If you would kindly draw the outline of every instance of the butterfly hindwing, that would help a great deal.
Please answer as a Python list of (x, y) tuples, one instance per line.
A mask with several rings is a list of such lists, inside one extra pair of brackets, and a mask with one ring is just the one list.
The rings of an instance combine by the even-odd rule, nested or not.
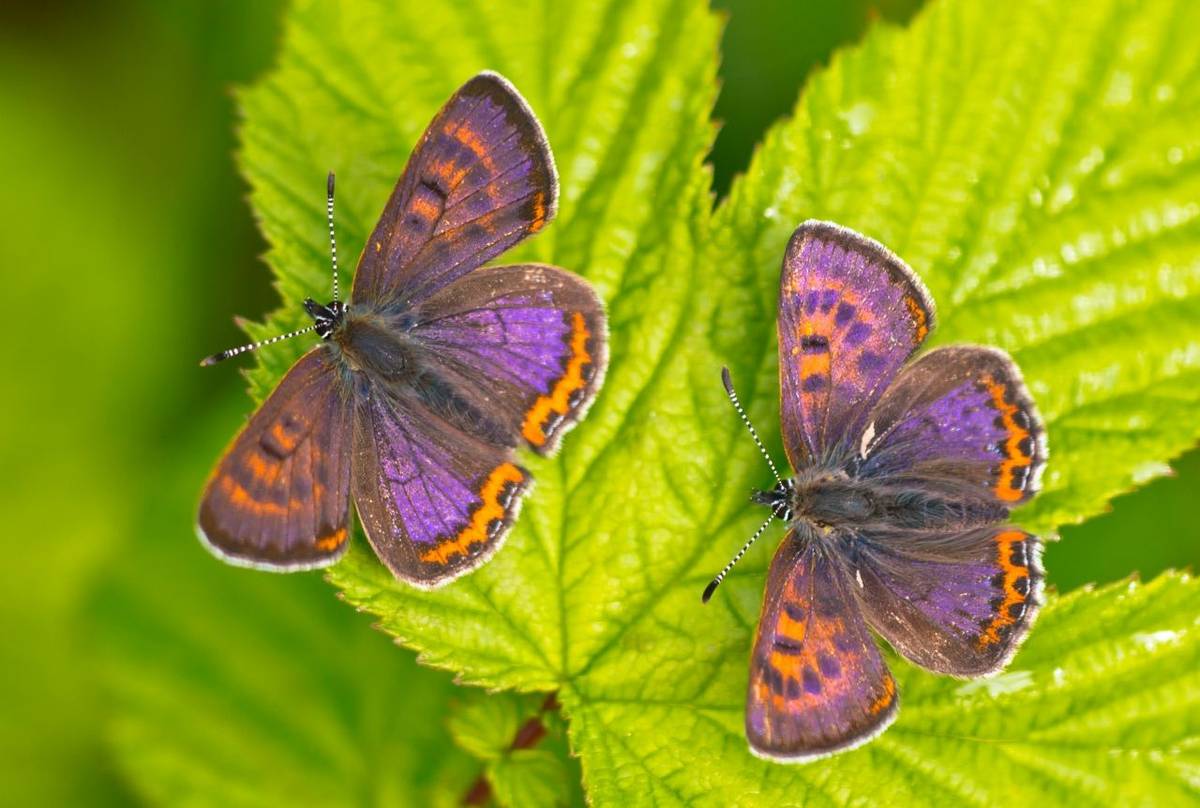
[(564, 270), (545, 265), (520, 265), (479, 269), (447, 287), (419, 307), (412, 333), (428, 351), (429, 363), (474, 409), (487, 411), (499, 424), (512, 446), (521, 440), (542, 454), (552, 453), (565, 431), (584, 414), (602, 381), (607, 362), (607, 329), (603, 306), (587, 282)]
[(867, 412), (887, 387), (906, 359), (918, 348), (935, 325), (932, 299), (912, 270), (883, 246), (839, 225), (809, 220), (798, 227), (787, 246), (781, 278), (778, 330), (780, 356), (781, 408), (784, 445), (793, 466), (798, 469), (811, 462), (822, 462), (845, 451), (860, 433)]
[(361, 255), (354, 283), (353, 302), (370, 306), (384, 305), (398, 297), (413, 304), (478, 267), (544, 227), (555, 214), (558, 188), (555, 166), (542, 127), (523, 98), (505, 78), (486, 71), (467, 81), (438, 113), (418, 143)]
[(305, 355), (293, 366), (231, 444), (216, 467), (201, 500), (197, 526), (204, 540), (218, 555), (234, 563), (270, 569), (289, 570), (326, 566), (339, 558), (346, 549), (350, 471), (351, 407), (328, 351), (318, 347)]
[(355, 428), (353, 486), (355, 504), (364, 530), (377, 555), (398, 578), (428, 589), (445, 583), (481, 565), (499, 548), (518, 511), (520, 498), (532, 481), (528, 472), (514, 462), (511, 449), (486, 442), (465, 433), (411, 399), (398, 400), (385, 390), (371, 390), (359, 401)]
[(1025, 636), (1039, 609), (1043, 575), (1040, 564), (1041, 542), (1036, 536), (1010, 526), (992, 526), (951, 533), (890, 531), (860, 536), (859, 599), (869, 624), (909, 661), (938, 673), (964, 677), (986, 675), (1004, 667)]
[(896, 686), (865, 624), (843, 568), (814, 538), (804, 539), (799, 531), (789, 532), (771, 564), (751, 665), (745, 728), (752, 751), (762, 757), (792, 762), (812, 759), (857, 746), (875, 736), (894, 720), (898, 707)]
[(871, 413), (860, 451), (862, 456), (861, 476), (886, 479), (893, 484), (912, 479), (925, 486), (949, 486), (966, 498), (982, 500), (1009, 509), (1030, 499), (1038, 489), (1047, 454), (1044, 426), (1015, 364), (1002, 350), (973, 346), (952, 346), (933, 350), (905, 368)]

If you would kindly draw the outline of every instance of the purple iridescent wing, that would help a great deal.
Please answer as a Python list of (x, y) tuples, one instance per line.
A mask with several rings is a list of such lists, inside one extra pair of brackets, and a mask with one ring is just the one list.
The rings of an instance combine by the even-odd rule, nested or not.
[(867, 628), (840, 561), (827, 554), (818, 541), (803, 539), (795, 531), (787, 535), (771, 564), (751, 665), (745, 728), (752, 751), (760, 757), (784, 761), (806, 761), (859, 745), (881, 732), (894, 720), (898, 707), (896, 684)]
[(418, 307), (412, 334), (428, 352), (429, 364), (474, 410), (488, 413), (512, 446), (522, 439), (541, 454), (551, 454), (564, 432), (585, 413), (601, 383), (607, 361), (606, 321), (602, 305), (587, 282), (564, 270), (544, 265), (521, 265), (481, 269), (455, 282)]
[(382, 390), (371, 389), (358, 401), (354, 439), (353, 489), (356, 508), (368, 539), (378, 556), (397, 577), (424, 588), (439, 586), (478, 567), (499, 548), (518, 511), (520, 498), (530, 481), (529, 473), (512, 461), (512, 449), (486, 442), (459, 429), (411, 397), (397, 398)]
[(995, 672), (1006, 665), (1026, 634), (1039, 608), (1042, 577), (1040, 562), (1041, 543), (1037, 537), (1011, 526), (990, 526), (958, 532), (864, 532), (858, 539), (857, 595), (869, 624), (909, 661), (938, 673), (959, 676), (977, 676)]
[(852, 451), (865, 423), (866, 415), (901, 367), (934, 327), (933, 302), (917, 277), (904, 263), (880, 244), (832, 223), (808, 221), (797, 228), (786, 250), (781, 279), (778, 328), (779, 332), (782, 425), (785, 448), (794, 468)]
[(439, 112), (418, 143), (360, 257), (352, 294), (354, 303), (379, 306), (400, 298), (415, 303), (497, 256), (552, 220), (557, 200), (557, 174), (542, 127), (523, 98), (509, 82), (495, 73), (483, 72), (465, 83)]
[(884, 479), (893, 486), (912, 481), (925, 487), (952, 491), (964, 499), (982, 501), (1009, 508), (1028, 500), (1037, 491), (1047, 455), (1044, 426), (1013, 362), (1003, 351), (975, 346), (953, 346), (934, 350), (905, 368), (871, 413), (860, 445), (860, 476)]
[(327, 348), (319, 346), (300, 358), (233, 441), (212, 474), (201, 501), (197, 525), (202, 539), (215, 554), (232, 563), (269, 569), (292, 570), (325, 566), (337, 560), (346, 549), (350, 473), (351, 403)]

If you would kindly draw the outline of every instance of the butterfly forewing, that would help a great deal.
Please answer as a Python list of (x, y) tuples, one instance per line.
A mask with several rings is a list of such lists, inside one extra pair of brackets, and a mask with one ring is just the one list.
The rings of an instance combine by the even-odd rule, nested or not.
[(323, 566), (337, 560), (346, 549), (351, 435), (350, 403), (333, 362), (325, 348), (317, 348), (300, 358), (235, 439), (214, 470), (201, 501), (198, 524), (202, 537), (217, 554), (235, 563), (272, 569), (289, 570)]
[(353, 302), (379, 306), (399, 298), (413, 304), (495, 257), (546, 225), (554, 215), (557, 197), (557, 174), (543, 130), (525, 101), (507, 80), (491, 72), (475, 76), (460, 88), (437, 115), (416, 146), (405, 169), (363, 251), (355, 277)]
[(364, 530), (377, 555), (397, 577), (419, 586), (434, 587), (478, 567), (497, 550), (517, 513), (520, 498), (531, 481), (528, 472), (516, 463), (509, 448), (488, 443), (462, 431), (413, 400), (398, 400), (382, 395), (369, 395), (358, 406), (355, 429), (353, 486), (355, 502)]
[(820, 544), (797, 532), (789, 532), (772, 562), (751, 663), (745, 730), (752, 750), (759, 756), (786, 761), (804, 761), (856, 746), (875, 736), (894, 720), (898, 706), (896, 686), (864, 622), (841, 562), (828, 554)]
[(475, 409), (486, 410), (506, 430), (512, 446), (521, 440), (543, 455), (553, 451), (562, 435), (584, 412), (601, 384), (607, 361), (606, 322), (602, 305), (589, 285), (569, 272), (542, 264), (484, 268), (457, 281), (420, 306), (414, 333), (430, 351), (430, 363)]
[(778, 326), (784, 447), (794, 467), (799, 468), (811, 462), (825, 462), (855, 448), (850, 445), (861, 432), (866, 414), (906, 360), (922, 343), (935, 324), (932, 301), (921, 283), (907, 266), (883, 246), (852, 231), (827, 222), (808, 221), (797, 228), (786, 250), (781, 279)]

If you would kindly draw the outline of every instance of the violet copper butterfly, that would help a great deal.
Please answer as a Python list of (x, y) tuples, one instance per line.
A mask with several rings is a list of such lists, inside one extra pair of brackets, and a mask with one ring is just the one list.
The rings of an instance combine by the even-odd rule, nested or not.
[[(777, 517), (787, 525), (786, 535), (770, 565), (750, 668), (745, 727), (751, 750), (762, 758), (790, 762), (810, 760), (860, 745), (883, 731), (897, 717), (898, 688), (870, 632), (875, 631), (908, 661), (936, 673), (965, 677), (985, 676), (1008, 664), (1041, 605), (1041, 540), (1008, 522), (1010, 510), (1035, 495), (1047, 455), (1044, 427), (1014, 362), (998, 349), (964, 345), (940, 347), (911, 360), (935, 326), (933, 301), (914, 272), (882, 245), (835, 224), (809, 220), (794, 232), (783, 260), (778, 321), (782, 438), (794, 475), (751, 497), (771, 509), (771, 516), (704, 592), (705, 601), (754, 539)], [(769, 463), (770, 458), (742, 409), (726, 370), (725, 388)]]
[[(200, 537), (217, 555), (233, 563), (274, 570), (305, 569), (333, 564), (348, 547), (350, 500), (377, 556), (398, 578), (423, 587), (439, 586), (479, 566), (498, 549), (532, 480), (516, 459), (518, 446), (550, 455), (567, 429), (581, 417), (601, 386), (607, 359), (606, 317), (601, 302), (587, 282), (560, 268), (538, 264), (480, 267), (547, 225), (556, 213), (558, 186), (555, 164), (541, 125), (517, 90), (500, 75), (484, 71), (458, 89), (422, 135), (362, 252), (348, 303), (338, 301), (335, 247), (333, 302), (304, 301), (314, 324), (301, 331), (217, 354), (202, 362), (207, 365), (284, 338), (312, 332), (322, 340), (291, 368), (219, 460), (199, 505)], [(333, 176), (329, 176), (328, 197), (332, 241)]]

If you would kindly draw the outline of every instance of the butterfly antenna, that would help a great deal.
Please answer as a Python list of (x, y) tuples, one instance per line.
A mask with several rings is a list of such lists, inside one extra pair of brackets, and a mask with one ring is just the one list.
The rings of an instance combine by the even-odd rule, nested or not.
[(742, 421), (750, 433), (751, 437), (769, 466), (778, 484), (782, 486), (783, 481), (777, 468), (754, 427), (750, 421), (746, 412), (741, 404), (733, 385), (728, 367), (722, 367), (722, 379), (727, 395)]
[(318, 327), (315, 323), (305, 328), (234, 348), (225, 350), (209, 356), (201, 360), (200, 366), (205, 367), (210, 366), (229, 358), (267, 346), (274, 344), (281, 341), (312, 332)]
[(736, 563), (740, 560), (753, 544), (766, 530), (776, 517), (776, 513), (773, 511), (767, 519), (754, 533), (722, 570), (706, 587), (702, 596), (702, 602), (707, 603), (717, 588)]
[(336, 241), (334, 223), (334, 202), (335, 176), (332, 171), (328, 173), (327, 184), (327, 217), (331, 250), (333, 282), (333, 303), (339, 302), (339, 275), (338, 271)]
[[(304, 328), (256, 342), (225, 350), (204, 358), (199, 364), (203, 367), (210, 366), (232, 357), (315, 331), (323, 325), (322, 320), (309, 309), (311, 315), (318, 320), (312, 325)], [(331, 250), (333, 290), (333, 304), (339, 303), (339, 279), (334, 221), (334, 203), (335, 175), (330, 171), (327, 178), (327, 217)], [(307, 309), (313, 301), (309, 300), (305, 304)]]

